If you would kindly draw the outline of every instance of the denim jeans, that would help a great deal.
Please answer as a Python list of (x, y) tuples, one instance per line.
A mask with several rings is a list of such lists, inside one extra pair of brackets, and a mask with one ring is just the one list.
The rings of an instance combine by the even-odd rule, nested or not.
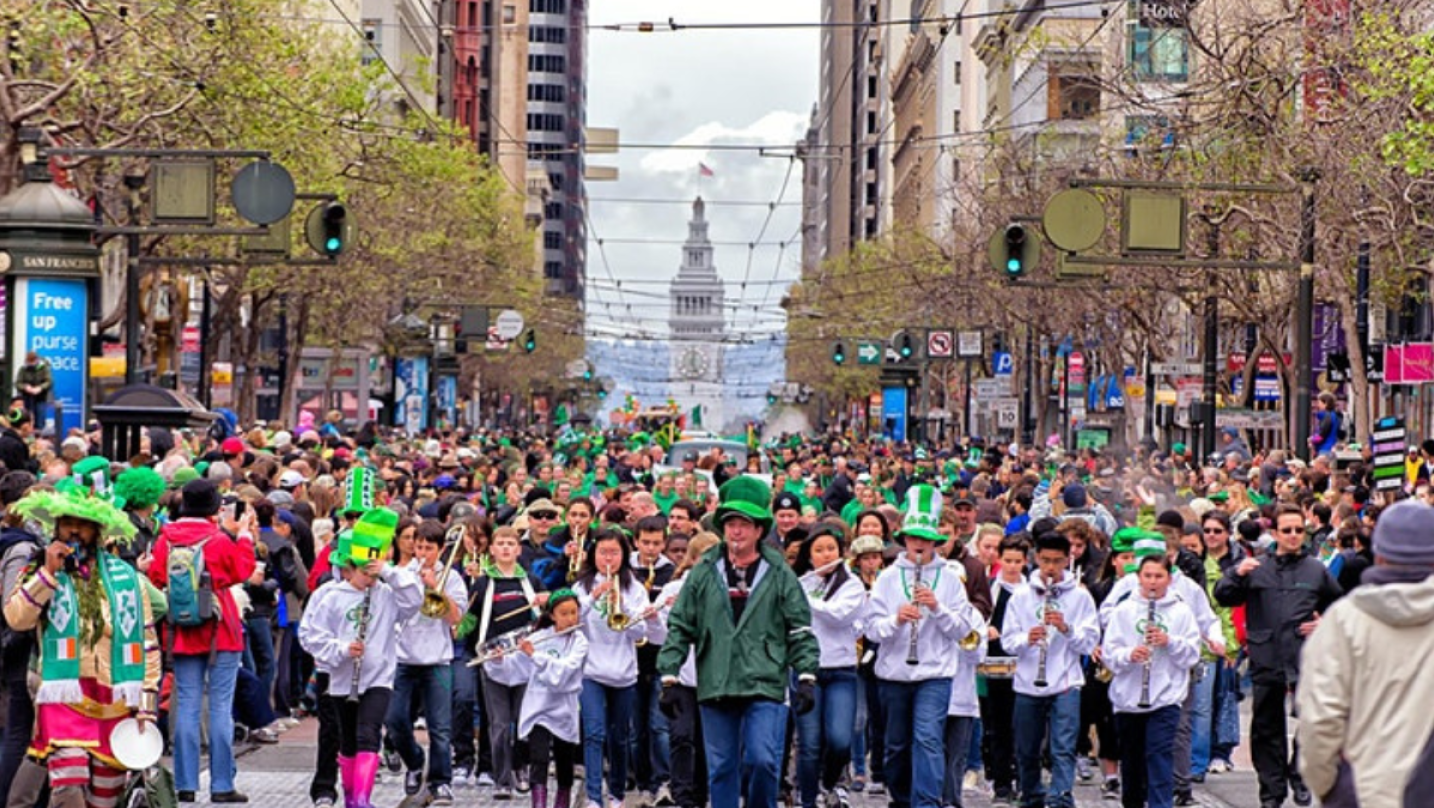
[(264, 686), (264, 692), (271, 701), (276, 672), (276, 660), (270, 619), (266, 617), (251, 617), (245, 620), (245, 630), (247, 645), (254, 660), (254, 672)]
[(963, 808), (962, 793), (964, 777), (969, 765), (969, 749), (973, 739), (979, 740), (979, 735), (976, 729), (980, 719), (964, 716), (947, 716), (944, 731), (944, 737), (947, 754), (946, 766), (942, 792), (943, 805), (956, 808)]
[[(1072, 791), (1076, 752), (1076, 738), (1080, 721), (1080, 689), (1072, 689), (1058, 695), (1039, 697), (1016, 693), (1014, 710), (1014, 729), (1018, 779), (1023, 808), (1038, 808), (1043, 805), (1052, 808), (1074, 808)], [(1048, 732), (1052, 769), (1049, 790), (1044, 787), (1042, 781), (1042, 752)]]
[(451, 745), (453, 753), (453, 766), (465, 766), (476, 774), (475, 730), (477, 702), (477, 671), (466, 664), (471, 657), (461, 643), (455, 643), (455, 656), (450, 664), (452, 685), (451, 714)]
[(983, 725), (979, 716), (973, 718), (973, 725), (968, 742), (968, 752), (966, 762), (966, 771), (972, 771), (979, 772), (983, 770), (982, 742)]
[(892, 808), (941, 808), (941, 792), (945, 769), (944, 736), (946, 714), (950, 699), (951, 679), (940, 678), (916, 682), (881, 681), (880, 692), (886, 713), (885, 754), (884, 764), (885, 780)]
[(866, 680), (859, 675), (856, 690), (856, 703), (851, 753), (852, 757), (852, 776), (863, 777), (867, 775), (867, 729), (869, 722), (869, 715)]
[(584, 782), (588, 800), (600, 806), (604, 805), (602, 772), (605, 753), (608, 761), (608, 794), (614, 800), (622, 803), (626, 790), (628, 735), (636, 702), (636, 686), (609, 687), (584, 678), (580, 700), (583, 748)]
[[(861, 677), (867, 705), (867, 730), (865, 738), (870, 765), (869, 779), (874, 783), (884, 783), (886, 716), (886, 710), (880, 694), (881, 682), (872, 673)], [(868, 643), (868, 649), (872, 648), (872, 644)]]
[(709, 792), (711, 808), (738, 808), (739, 801), (747, 808), (775, 808), (778, 800), (778, 784), (789, 707), (779, 702), (756, 699), (701, 705), (700, 710), (709, 776)]
[(850, 759), (856, 706), (857, 671), (853, 668), (826, 668), (819, 670), (813, 710), (796, 717), (798, 738), (797, 753), (797, 784), (802, 808), (815, 808), (819, 787), (826, 790), (834, 788)]
[(1122, 803), (1125, 808), (1171, 808), (1175, 789), (1173, 766), (1174, 742), (1182, 711), (1180, 705), (1170, 705), (1148, 713), (1116, 713), (1122, 746)]
[[(1190, 727), (1187, 774), (1191, 776), (1202, 776), (1206, 774), (1211, 757), (1213, 726), (1213, 705), (1216, 668), (1224, 663), (1216, 661), (1201, 661), (1192, 671), (1192, 678), (1199, 672), (1200, 678), (1191, 682), (1192, 696), (1188, 708)], [(1183, 745), (1177, 748), (1177, 775), (1180, 769), (1179, 754), (1185, 750)], [(1188, 788), (1188, 781), (1181, 783), (1176, 784), (1183, 788)]]
[(659, 677), (655, 675), (639, 677), (636, 694), (636, 712), (633, 718), (633, 734), (630, 751), (637, 785), (640, 791), (654, 792), (669, 781), (671, 749), (669, 722), (659, 709), (658, 701), (662, 690)]
[(201, 706), (206, 690), (208, 695), (208, 723), (211, 793), (234, 791), (235, 763), (233, 753), (234, 728), (232, 713), (240, 651), (215, 651), (211, 666), (209, 654), (173, 655), (174, 706), (170, 714), (173, 721), (171, 736), (174, 749), (175, 789), (183, 791), (196, 791), (199, 784)]
[(1210, 757), (1229, 762), (1241, 739), (1239, 703), (1242, 696), (1237, 670), (1219, 662), (1215, 667), (1215, 681), (1213, 689), (1213, 734)]
[(450, 783), (452, 778), (451, 725), (452, 687), (452, 672), (449, 665), (413, 665), (399, 664), (386, 717), (387, 732), (408, 771), (418, 771), (424, 764), (424, 754), (414, 738), (414, 719), (409, 708), (413, 692), (421, 692), (429, 742), (427, 781), (429, 788)]

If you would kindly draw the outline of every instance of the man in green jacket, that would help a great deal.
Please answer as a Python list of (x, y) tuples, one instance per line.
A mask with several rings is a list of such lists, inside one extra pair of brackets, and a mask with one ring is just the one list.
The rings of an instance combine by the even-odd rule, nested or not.
[(28, 351), (25, 356), (24, 361), (17, 373), (15, 388), (17, 397), (21, 399), (26, 410), (37, 423), (43, 424), (42, 414), (39, 410), (41, 405), (49, 401), (53, 382), (49, 363), (34, 351)]
[(697, 692), (706, 750), (712, 808), (735, 808), (744, 796), (746, 808), (775, 808), (787, 720), (786, 694), (791, 670), (799, 675), (791, 706), (801, 715), (813, 707), (820, 648), (812, 632), (809, 606), (796, 576), (786, 565), (780, 553), (760, 541), (773, 522), (771, 489), (758, 479), (743, 476), (723, 484), (715, 517), (725, 539), (692, 569), (669, 616), (667, 638), (657, 660), (664, 688), (660, 707), (672, 719), (678, 704), (673, 687), (690, 650), (696, 648)]

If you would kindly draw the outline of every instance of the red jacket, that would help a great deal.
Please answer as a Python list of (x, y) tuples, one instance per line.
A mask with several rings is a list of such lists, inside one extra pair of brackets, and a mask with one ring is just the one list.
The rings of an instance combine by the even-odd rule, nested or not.
[(173, 644), (174, 653), (189, 655), (210, 653), (211, 646), (218, 651), (244, 651), (244, 642), (241, 618), (230, 588), (247, 580), (256, 568), (256, 557), (252, 537), (232, 539), (215, 524), (207, 519), (185, 518), (165, 525), (153, 549), (153, 562), (148, 572), (150, 580), (161, 589), (167, 588), (167, 558), (171, 546), (192, 546), (207, 538), (208, 542), (203, 548), (205, 567), (210, 574), (221, 617), (217, 623), (212, 621), (200, 626), (178, 628)]

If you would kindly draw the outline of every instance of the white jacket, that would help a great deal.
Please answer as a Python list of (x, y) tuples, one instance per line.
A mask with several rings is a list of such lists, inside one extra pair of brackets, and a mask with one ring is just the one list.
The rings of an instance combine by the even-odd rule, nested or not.
[(958, 650), (959, 662), (958, 670), (952, 681), (951, 693), (947, 712), (947, 716), (980, 718), (980, 706), (976, 680), (977, 666), (986, 659), (988, 648), (986, 624), (982, 619), (981, 624), (977, 629), (982, 639), (974, 650)]
[(904, 553), (879, 576), (872, 590), (864, 635), (880, 645), (874, 672), (879, 679), (901, 682), (914, 682), (953, 677), (959, 668), (959, 641), (982, 622), (979, 612), (971, 605), (959, 577), (947, 570), (945, 560), (937, 556), (921, 568), (922, 584), (932, 589), (941, 608), (934, 612), (925, 613), (916, 625), (918, 665), (907, 665), (912, 624), (897, 624), (898, 608), (910, 602), (917, 567)]
[[(411, 617), (400, 626), (397, 645), (397, 658), (400, 665), (445, 665), (453, 659), (453, 637), (451, 627), (444, 615), (433, 619), (420, 613)], [(467, 604), (467, 588), (460, 575), (449, 574), (443, 586), (445, 595), (461, 608)], [(420, 573), (421, 564), (416, 558), (406, 568), (421, 581)]]
[(1167, 706), (1183, 704), (1189, 691), (1189, 673), (1200, 657), (1200, 635), (1192, 612), (1179, 595), (1170, 592), (1155, 603), (1156, 623), (1164, 627), (1169, 637), (1168, 646), (1154, 649), (1149, 668), (1149, 706), (1139, 707), (1141, 693), (1145, 686), (1145, 664), (1132, 662), (1131, 655), (1135, 648), (1143, 644), (1145, 624), (1149, 616), (1150, 601), (1137, 591), (1120, 604), (1112, 613), (1103, 644), (1103, 663), (1115, 674), (1108, 692), (1115, 713), (1139, 713), (1150, 712)]
[(1027, 585), (1014, 590), (1006, 608), (1000, 640), (1003, 650), (1018, 659), (1013, 686), (1016, 693), (1033, 696), (1057, 695), (1084, 685), (1081, 657), (1091, 652), (1099, 642), (1100, 632), (1095, 604), (1090, 595), (1067, 571), (1053, 589), (1050, 606), (1064, 616), (1069, 632), (1063, 634), (1048, 626), (1046, 645), (1046, 688), (1037, 688), (1034, 684), (1038, 674), (1041, 644), (1033, 645), (1029, 642), (1029, 630), (1043, 622), (1047, 601), (1047, 593), (1037, 570), (1029, 576)]
[[(659, 612), (662, 622), (661, 633), (665, 641), (667, 630), (666, 624), (672, 607), (669, 603), (674, 604), (685, 580), (685, 572), (683, 578), (675, 578), (665, 585), (659, 594), (658, 603), (660, 607)], [(690, 688), (696, 688), (697, 684), (696, 678), (695, 645), (688, 653), (687, 659), (679, 670), (678, 679), (680, 685)]]
[[(628, 627), (620, 632), (612, 631), (607, 621), (610, 594), (594, 599), (582, 581), (575, 583), (573, 589), (578, 596), (582, 614), (583, 630), (590, 646), (582, 677), (610, 687), (626, 687), (636, 684), (638, 675), (636, 644), (647, 638), (649, 621), (641, 619), (650, 602), (642, 583), (633, 578), (622, 592), (620, 600), (622, 609), (629, 619)], [(607, 577), (600, 573), (593, 579), (593, 589), (604, 581)]]
[[(1178, 569), (1172, 569), (1170, 591), (1178, 596), (1192, 612), (1201, 638), (1207, 642), (1224, 644), (1223, 626), (1210, 604), (1209, 596), (1205, 589)], [(1139, 588), (1138, 574), (1133, 572), (1125, 575), (1116, 581), (1100, 608), (1101, 626), (1109, 625), (1110, 616), (1118, 605), (1134, 596)]]
[(1333, 785), (1341, 755), (1350, 762), (1361, 808), (1402, 808), (1403, 793), (1414, 764), (1434, 730), (1434, 710), (1429, 707), (1430, 694), (1434, 694), (1434, 576), (1418, 583), (1365, 584), (1331, 606), (1317, 629), (1304, 643), (1297, 695), (1298, 712), (1299, 768), (1313, 793), (1324, 796)]
[[(299, 629), (299, 643), (315, 660), (316, 668), (330, 675), (329, 694), (338, 697), (348, 696), (352, 688), (355, 659), (349, 655), (349, 645), (358, 639), (358, 628), (366, 595), (344, 580), (320, 588), (308, 605)], [(397, 670), (397, 626), (419, 612), (424, 591), (416, 576), (404, 569), (387, 566), (380, 580), (373, 584), (364, 636), (365, 651), (361, 658), (360, 693), (376, 687), (392, 688)]]
[(579, 630), (536, 644), (530, 661), (531, 671), (520, 712), (518, 737), (525, 740), (535, 726), (542, 726), (559, 739), (575, 744), (580, 741), (579, 700), (582, 688), (583, 671), (588, 652), (588, 642)]
[(858, 623), (867, 601), (865, 586), (855, 574), (848, 572), (846, 578), (828, 598), (827, 591), (828, 579), (809, 573), (800, 578), (800, 584), (807, 597), (812, 616), (812, 627), (820, 648), (819, 667), (824, 668), (848, 668), (857, 666), (856, 641), (860, 633)]

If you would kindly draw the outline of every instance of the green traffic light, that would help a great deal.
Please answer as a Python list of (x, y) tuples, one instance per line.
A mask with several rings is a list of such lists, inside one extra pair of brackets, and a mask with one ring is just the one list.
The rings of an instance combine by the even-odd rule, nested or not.
[(1011, 258), (1007, 260), (1006, 267), (1008, 272), (1014, 274), (1021, 272), (1021, 261), (1017, 258)]
[(333, 253), (340, 251), (342, 244), (341, 240), (337, 237), (330, 236), (325, 243), (325, 247), (326, 251)]

